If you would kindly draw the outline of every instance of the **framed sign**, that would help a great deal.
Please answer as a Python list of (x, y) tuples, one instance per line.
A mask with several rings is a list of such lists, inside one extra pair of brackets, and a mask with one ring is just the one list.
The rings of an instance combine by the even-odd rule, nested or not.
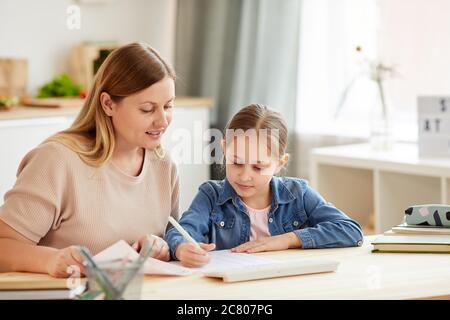
[(424, 157), (446, 157), (450, 158), (450, 96), (418, 96), (418, 112), (419, 130), (418, 134), (419, 156)]

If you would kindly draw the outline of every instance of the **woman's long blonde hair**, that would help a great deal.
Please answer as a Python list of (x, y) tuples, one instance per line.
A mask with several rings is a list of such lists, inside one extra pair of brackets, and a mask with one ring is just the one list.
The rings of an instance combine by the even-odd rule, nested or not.
[(93, 85), (81, 110), (71, 127), (52, 136), (46, 140), (60, 142), (78, 154), (85, 163), (92, 166), (99, 167), (111, 158), (115, 145), (114, 128), (110, 117), (105, 114), (100, 102), (100, 96), (102, 92), (108, 93), (114, 102), (119, 103), (123, 98), (138, 92), (158, 82), (166, 77), (170, 77), (175, 80), (175, 73), (171, 67), (155, 50), (145, 43), (132, 43), (116, 49), (109, 54), (99, 69), (95, 77)]

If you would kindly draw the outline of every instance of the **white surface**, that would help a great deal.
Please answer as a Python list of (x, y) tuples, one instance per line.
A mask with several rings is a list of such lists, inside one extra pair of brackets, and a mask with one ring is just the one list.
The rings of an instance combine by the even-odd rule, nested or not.
[(166, 58), (173, 62), (174, 30), (175, 26), (176, 0), (116, 0), (103, 4), (80, 4), (81, 20), (80, 29), (69, 30), (67, 26), (67, 19), (69, 15), (66, 11), (68, 7), (78, 3), (70, 0), (41, 0), (37, 1), (23, 0), (1, 0), (0, 5), (0, 57), (19, 57), (28, 59), (29, 67), (29, 90), (34, 93), (43, 83), (53, 78), (56, 74), (69, 71), (69, 57), (72, 47), (83, 41), (117, 41), (125, 43), (135, 41), (143, 41), (148, 43), (158, 50)]
[(411, 143), (397, 143), (390, 151), (379, 151), (373, 150), (369, 144), (354, 144), (335, 147), (329, 147), (314, 149), (312, 155), (316, 161), (322, 163), (342, 165), (358, 168), (376, 169), (389, 170), (411, 174), (422, 174), (432, 176), (440, 177), (444, 175), (450, 178), (450, 160), (443, 158), (419, 157), (417, 144)]
[[(165, 149), (169, 151), (174, 161), (178, 163), (178, 168), (180, 183), (180, 214), (188, 208), (198, 191), (199, 186), (210, 178), (210, 169), (209, 164), (204, 162), (203, 155), (209, 142), (209, 135), (203, 136), (205, 131), (209, 128), (209, 108), (197, 107), (192, 108), (186, 107), (174, 107), (173, 120), (167, 131), (162, 138), (162, 143)], [(187, 145), (187, 148), (180, 151), (179, 145)]]
[(418, 156), (418, 148), (416, 144), (396, 144), (391, 151), (373, 151), (369, 144), (357, 144), (347, 146), (331, 147), (314, 149), (311, 153), (311, 183), (326, 199), (363, 224), (367, 224), (369, 220), (369, 215), (374, 214), (375, 232), (382, 233), (393, 226), (401, 223), (404, 216), (404, 210), (411, 205), (431, 203), (444, 204), (449, 201), (450, 167), (450, 160), (435, 158), (422, 158)]
[[(189, 269), (195, 272), (210, 273), (224, 273), (233, 270), (244, 270), (255, 267), (267, 266), (277, 264), (277, 260), (265, 257), (250, 254), (242, 253), (234, 253), (229, 250), (220, 250), (216, 251), (210, 251), (208, 254), (210, 255), (211, 259), (209, 263), (202, 267)], [(174, 261), (170, 263), (181, 267), (181, 263), (178, 261)]]
[(424, 156), (446, 157), (446, 158), (450, 159), (450, 98), (447, 96), (419, 96), (418, 101), (419, 137), (418, 135), (419, 155)]
[(250, 266), (244, 268), (227, 270), (221, 272), (213, 271), (205, 273), (206, 276), (223, 278), (224, 282), (234, 282), (252, 280), (273, 278), (297, 275), (331, 272), (335, 271), (340, 263), (336, 261), (318, 260), (295, 260), (293, 261), (272, 263)]
[[(249, 254), (233, 253), (228, 250), (210, 251), (211, 261), (206, 265), (199, 268), (187, 268), (182, 266), (179, 261), (166, 262), (151, 258), (146, 261), (144, 268), (144, 273), (151, 275), (176, 275), (180, 276), (198, 273), (204, 273), (209, 272), (222, 273), (231, 270), (240, 270), (258, 266), (271, 265), (278, 262), (272, 259)], [(102, 262), (110, 260), (123, 259), (128, 259), (133, 260), (138, 257), (138, 253), (129, 245), (125, 241), (121, 240), (99, 253), (94, 258), (96, 262)]]
[(34, 148), (48, 137), (53, 134), (68, 127), (73, 121), (74, 117), (53, 117), (49, 118), (41, 118), (16, 120), (0, 121), (0, 148), (1, 152), (0, 161), (0, 206), (3, 202), (3, 195), (13, 186), (16, 179), (16, 173), (21, 160), (30, 150)]

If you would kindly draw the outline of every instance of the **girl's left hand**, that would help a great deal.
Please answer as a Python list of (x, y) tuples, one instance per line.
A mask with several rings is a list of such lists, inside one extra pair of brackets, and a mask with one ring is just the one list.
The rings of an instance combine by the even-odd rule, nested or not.
[(249, 253), (253, 253), (266, 251), (270, 251), (285, 250), (291, 248), (301, 248), (301, 241), (294, 232), (290, 232), (285, 234), (274, 236), (269, 237), (247, 242), (236, 247), (231, 249), (232, 252), (240, 253), (244, 252)]
[(133, 249), (135, 249), (139, 253), (143, 245), (146, 240), (149, 240), (152, 247), (151, 257), (154, 258), (164, 261), (169, 261), (170, 259), (170, 254), (168, 244), (161, 238), (157, 236), (153, 235), (146, 235), (142, 237), (132, 245)]

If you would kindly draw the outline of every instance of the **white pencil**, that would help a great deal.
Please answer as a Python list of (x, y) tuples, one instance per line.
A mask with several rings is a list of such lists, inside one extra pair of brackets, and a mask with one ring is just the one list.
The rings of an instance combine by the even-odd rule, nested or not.
[(192, 243), (198, 247), (200, 249), (201, 249), (200, 245), (196, 242), (184, 228), (176, 221), (173, 217), (169, 216), (169, 221), (182, 235), (188, 242)]

